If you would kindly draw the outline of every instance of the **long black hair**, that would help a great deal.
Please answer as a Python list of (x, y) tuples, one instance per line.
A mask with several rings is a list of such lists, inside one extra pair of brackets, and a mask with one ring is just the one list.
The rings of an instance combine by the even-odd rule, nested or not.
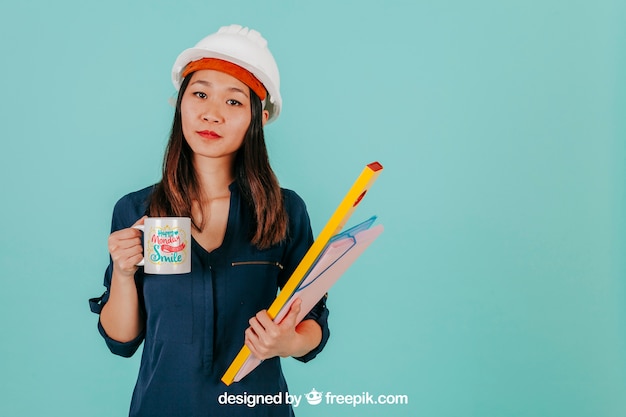
[[(263, 107), (260, 98), (250, 89), (251, 113), (251, 122), (245, 134), (243, 142), (235, 157), (234, 170), (237, 184), (244, 198), (253, 210), (256, 228), (252, 233), (251, 242), (261, 249), (265, 249), (286, 239), (288, 218), (283, 202), (281, 190), (277, 178), (270, 165), (263, 129)], [(193, 152), (184, 137), (182, 129), (181, 102), (192, 75), (188, 74), (183, 81), (178, 94), (170, 137), (165, 152), (162, 171), (162, 177), (151, 196), (148, 212), (150, 216), (170, 216), (191, 217), (193, 225), (197, 230), (202, 230), (206, 223), (206, 213), (201, 212), (201, 219), (194, 219), (191, 214), (191, 208), (194, 201), (202, 208), (205, 198), (193, 165)]]

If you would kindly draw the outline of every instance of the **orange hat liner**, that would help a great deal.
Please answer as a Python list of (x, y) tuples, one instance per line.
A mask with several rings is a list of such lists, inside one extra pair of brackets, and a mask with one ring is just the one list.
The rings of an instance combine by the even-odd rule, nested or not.
[(204, 70), (216, 70), (225, 73), (234, 77), (246, 85), (259, 96), (262, 101), (266, 98), (266, 90), (262, 83), (251, 73), (247, 70), (231, 62), (215, 58), (202, 58), (202, 59), (190, 62), (185, 68), (182, 74), (183, 78), (195, 71)]

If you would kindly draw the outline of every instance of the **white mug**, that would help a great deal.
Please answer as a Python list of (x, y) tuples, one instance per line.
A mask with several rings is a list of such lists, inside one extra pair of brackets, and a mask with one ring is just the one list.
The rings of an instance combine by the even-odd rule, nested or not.
[(144, 272), (150, 274), (182, 274), (191, 272), (191, 219), (187, 217), (150, 217), (145, 219), (144, 224), (132, 227), (144, 231), (144, 258), (137, 266), (144, 266)]

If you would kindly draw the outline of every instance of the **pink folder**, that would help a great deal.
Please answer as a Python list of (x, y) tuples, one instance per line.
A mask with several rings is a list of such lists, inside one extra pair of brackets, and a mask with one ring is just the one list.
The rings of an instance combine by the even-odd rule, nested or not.
[[(300, 322), (313, 307), (326, 293), (329, 289), (349, 267), (383, 231), (383, 225), (371, 227), (376, 218), (372, 218), (332, 238), (314, 265), (297, 287), (293, 294), (276, 316), (274, 322), (278, 323), (285, 317), (294, 301), (298, 298), (302, 300), (301, 309), (296, 322)], [(234, 381), (238, 382), (262, 362), (251, 353), (235, 376)]]

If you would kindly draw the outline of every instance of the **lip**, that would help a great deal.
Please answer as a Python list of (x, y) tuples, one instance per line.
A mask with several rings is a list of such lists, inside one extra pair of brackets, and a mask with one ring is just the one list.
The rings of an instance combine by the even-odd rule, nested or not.
[(201, 131), (197, 131), (198, 135), (199, 135), (204, 138), (209, 139), (218, 139), (222, 137), (222, 136), (217, 133), (213, 131), (205, 130)]

